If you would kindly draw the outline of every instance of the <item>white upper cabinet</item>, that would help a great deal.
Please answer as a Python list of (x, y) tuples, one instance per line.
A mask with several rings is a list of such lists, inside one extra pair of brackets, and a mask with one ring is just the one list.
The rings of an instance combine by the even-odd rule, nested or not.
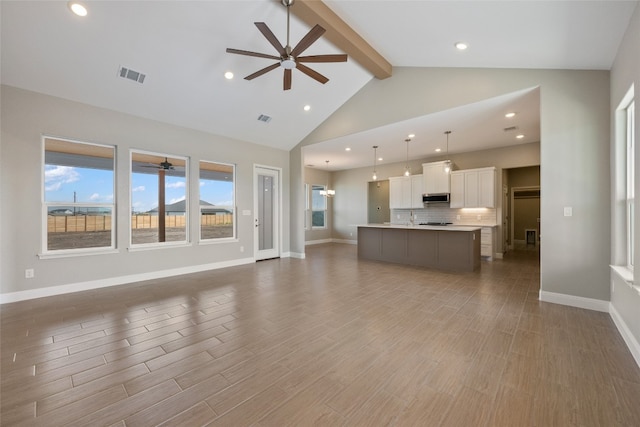
[(389, 200), (391, 209), (402, 209), (421, 208), (424, 206), (422, 202), (423, 186), (423, 175), (410, 175), (412, 176), (390, 177), (389, 180)]
[(494, 208), (496, 204), (496, 193), (495, 188), (496, 186), (495, 179), (496, 172), (495, 168), (485, 168), (478, 171), (478, 205), (481, 207)]
[(495, 208), (495, 167), (464, 170), (455, 171), (451, 173), (451, 189), (450, 208), (474, 208), (478, 207)]
[(424, 204), (422, 198), (424, 191), (424, 182), (423, 175), (411, 175), (411, 186), (412, 190), (411, 201), (411, 208), (423, 208)]
[(465, 208), (465, 176), (464, 171), (452, 171), (450, 178), (450, 208)]
[(426, 163), (422, 164), (423, 168), (423, 173), (424, 185), (423, 192), (426, 194), (450, 193), (450, 174), (445, 169), (445, 165), (448, 161), (441, 161), (439, 162)]

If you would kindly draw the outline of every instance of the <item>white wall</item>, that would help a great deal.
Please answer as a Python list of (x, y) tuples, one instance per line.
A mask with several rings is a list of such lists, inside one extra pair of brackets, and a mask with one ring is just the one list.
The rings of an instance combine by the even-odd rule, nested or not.
[[(283, 169), (283, 233), (282, 252), (289, 253), (289, 153), (267, 147), (191, 130), (2, 85), (1, 114), (0, 202), (2, 209), (0, 224), (2, 235), (0, 243), (0, 289), (3, 294), (71, 284), (110, 281), (118, 277), (144, 277), (160, 271), (176, 269), (188, 270), (217, 263), (251, 262), (253, 255), (253, 216), (240, 215), (243, 210), (253, 211), (253, 164), (272, 166)], [(203, 245), (193, 243), (189, 246), (129, 252), (129, 152), (132, 148), (191, 157), (191, 165), (197, 165), (199, 159), (237, 164), (236, 179), (238, 219), (238, 241)], [(42, 134), (117, 146), (117, 253), (66, 258), (40, 259), (41, 246)], [(194, 211), (191, 217), (190, 241), (196, 242), (198, 236), (197, 215)], [(197, 192), (197, 175), (192, 168), (191, 192), (192, 196)], [(35, 268), (35, 279), (24, 279), (25, 268)]]
[[(609, 301), (608, 269), (610, 249), (610, 208), (601, 200), (609, 200), (609, 164), (609, 71), (482, 69), (445, 69), (395, 68), (393, 77), (385, 80), (374, 80), (369, 83), (304, 140), (302, 146), (365, 130), (524, 89), (540, 87), (541, 101), (541, 146), (540, 151), (542, 204), (541, 209), (541, 228), (545, 231), (541, 246), (541, 288), (544, 292), (604, 301)], [(367, 191), (355, 191), (348, 204), (363, 203)], [(341, 227), (342, 208), (335, 206), (335, 227)], [(366, 222), (366, 210), (359, 216), (354, 214), (349, 221)], [(573, 206), (573, 217), (563, 217), (564, 206)], [(292, 229), (292, 242), (298, 240), (301, 229)], [(336, 175), (336, 191), (342, 191)], [(294, 176), (293, 180), (302, 180), (302, 175)]]
[[(613, 124), (615, 111), (632, 84), (635, 84), (635, 97), (636, 109), (635, 113), (636, 135), (635, 145), (636, 149), (635, 156), (636, 165), (640, 164), (640, 139), (638, 129), (640, 122), (640, 110), (639, 105), (640, 89), (640, 8), (637, 6), (617, 55), (611, 73), (611, 115)], [(612, 311), (618, 324), (624, 324), (622, 332), (627, 332), (626, 340), (633, 352), (637, 362), (640, 364), (640, 296), (638, 292), (625, 283), (617, 274), (611, 273), (611, 286), (616, 288), (611, 294), (611, 303)], [(624, 180), (624, 172), (620, 168), (616, 171), (614, 159), (624, 156), (624, 152), (617, 152), (615, 142), (615, 128), (613, 125), (611, 131), (612, 184), (611, 191), (612, 217), (616, 219), (615, 223), (612, 227), (613, 236), (619, 236), (624, 235), (624, 216), (625, 208), (623, 204), (619, 202), (624, 196), (618, 198), (620, 189), (624, 188), (623, 182), (616, 187), (614, 183), (618, 180)], [(613, 238), (611, 244), (611, 264), (620, 264), (624, 262), (625, 240)], [(640, 234), (636, 229), (634, 244), (635, 252), (634, 266), (640, 266)], [(636, 197), (635, 210), (635, 224), (640, 224), (640, 199)], [(640, 188), (640, 174), (636, 166), (635, 189)], [(636, 285), (639, 282), (636, 271)]]

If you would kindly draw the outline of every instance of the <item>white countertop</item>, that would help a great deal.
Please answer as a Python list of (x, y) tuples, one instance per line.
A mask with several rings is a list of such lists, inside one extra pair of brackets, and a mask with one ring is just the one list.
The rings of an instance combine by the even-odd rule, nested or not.
[(479, 230), (481, 230), (482, 226), (470, 226), (448, 225), (441, 226), (423, 225), (419, 225), (385, 224), (361, 224), (357, 227), (380, 228), (409, 229), (422, 230), (447, 231), (460, 231), (469, 232)]

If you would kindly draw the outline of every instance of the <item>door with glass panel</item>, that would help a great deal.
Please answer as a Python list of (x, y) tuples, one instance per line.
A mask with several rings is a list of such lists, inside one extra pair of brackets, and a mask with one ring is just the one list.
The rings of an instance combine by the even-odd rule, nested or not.
[(262, 260), (272, 258), (280, 257), (280, 231), (279, 227), (280, 215), (280, 195), (279, 170), (265, 167), (254, 166), (254, 255), (256, 260)]

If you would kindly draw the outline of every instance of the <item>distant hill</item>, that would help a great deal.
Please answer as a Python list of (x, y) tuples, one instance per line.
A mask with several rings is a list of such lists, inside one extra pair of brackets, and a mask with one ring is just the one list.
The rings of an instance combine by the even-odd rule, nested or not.
[[(165, 213), (168, 215), (178, 215), (186, 213), (186, 200), (182, 200), (171, 204), (165, 205)], [(205, 208), (201, 210), (203, 214), (211, 215), (220, 214), (228, 214), (233, 213), (229, 210), (224, 208), (219, 208), (212, 204), (205, 201), (199, 200), (200, 206), (211, 206), (211, 208)], [(146, 213), (157, 215), (158, 211), (157, 206)]]

